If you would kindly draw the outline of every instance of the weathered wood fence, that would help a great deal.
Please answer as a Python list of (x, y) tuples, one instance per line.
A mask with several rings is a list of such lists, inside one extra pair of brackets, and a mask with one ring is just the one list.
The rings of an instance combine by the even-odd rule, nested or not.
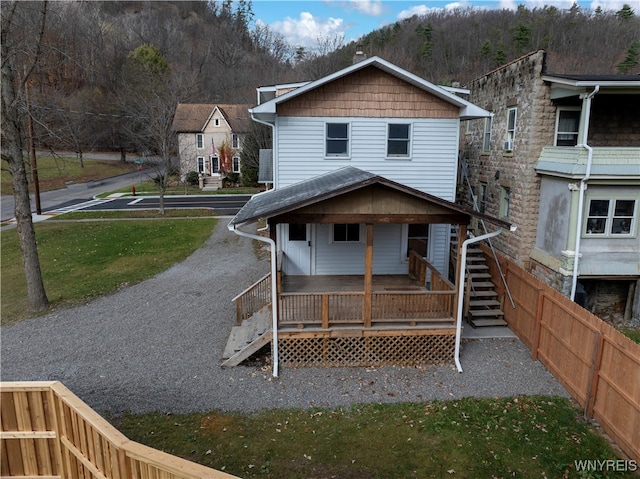
[[(516, 306), (512, 308), (508, 301), (504, 302), (504, 316), (510, 327), (532, 352), (532, 357), (541, 361), (584, 409), (586, 417), (597, 421), (614, 440), (632, 459), (640, 461), (640, 344), (635, 343), (611, 326), (504, 257), (498, 257)], [(495, 261), (487, 261), (499, 294), (505, 294)], [(488, 248), (483, 248), (488, 257)]]
[(2, 477), (81, 479), (205, 479), (231, 479), (236, 477), (182, 459), (131, 441), (124, 436), (59, 382), (4, 382), (0, 384), (1, 396), (0, 408), (2, 429), (1, 434), (1, 468), (0, 473)]

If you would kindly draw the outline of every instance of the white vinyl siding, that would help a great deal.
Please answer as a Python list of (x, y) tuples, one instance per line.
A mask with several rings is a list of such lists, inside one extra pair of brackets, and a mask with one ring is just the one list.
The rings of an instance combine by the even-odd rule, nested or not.
[[(411, 158), (402, 162), (386, 159), (388, 123), (408, 122), (408, 120), (355, 118), (312, 118), (278, 117), (275, 143), (277, 150), (276, 188), (287, 186), (349, 165), (384, 177), (450, 201), (454, 201), (455, 193), (457, 166), (459, 123), (457, 119), (421, 119), (411, 120)], [(350, 126), (350, 155), (348, 159), (333, 158), (329, 160), (325, 158), (326, 123), (348, 122)]]
[[(331, 242), (332, 225), (322, 224), (316, 226), (315, 251), (315, 273), (321, 275), (364, 275), (365, 243), (354, 243), (336, 244)], [(408, 274), (408, 264), (402, 260), (401, 253), (402, 225), (385, 224), (383, 225), (374, 225), (374, 263), (373, 270), (374, 274)]]
[[(336, 244), (331, 242), (332, 224), (319, 224), (314, 227), (315, 237), (311, 238), (314, 250), (312, 256), (314, 274), (323, 275), (364, 275), (365, 243), (352, 243)], [(374, 259), (373, 274), (408, 274), (408, 262), (402, 257), (403, 243), (406, 239), (402, 233), (403, 224), (376, 224), (374, 228)], [(427, 253), (430, 262), (443, 274), (447, 275), (449, 233), (449, 225), (432, 225), (430, 231), (431, 236)], [(284, 243), (283, 248), (287, 257), (285, 273), (291, 274), (295, 271), (300, 271), (304, 269), (304, 265), (298, 265), (291, 262), (309, 260), (289, 254), (289, 246)], [(286, 244), (286, 235), (283, 239)]]

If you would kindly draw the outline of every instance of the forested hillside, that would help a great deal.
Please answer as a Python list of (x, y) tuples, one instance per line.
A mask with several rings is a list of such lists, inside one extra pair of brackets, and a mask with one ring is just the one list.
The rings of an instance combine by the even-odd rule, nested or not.
[[(426, 16), (416, 16), (372, 32), (359, 41), (368, 55), (379, 55), (435, 83), (448, 84), (456, 80), (463, 84), (531, 51), (542, 49), (548, 51), (548, 71), (558, 73), (599, 74), (640, 73), (640, 18), (627, 6), (617, 12), (583, 11), (576, 7), (566, 12), (552, 6), (530, 10), (522, 6), (516, 10), (458, 10), (450, 12), (434, 12)], [(353, 56), (355, 44), (351, 44), (335, 53), (345, 63)]]
[[(35, 120), (35, 139), (38, 146), (80, 150), (136, 147), (141, 141), (131, 142), (132, 125), (143, 125), (154, 112), (150, 110), (141, 118), (146, 87), (163, 81), (163, 98), (168, 102), (191, 102), (254, 103), (256, 86), (314, 79), (351, 64), (356, 44), (342, 45), (341, 39), (321, 39), (316, 50), (288, 45), (284, 38), (254, 21), (251, 2), (246, 0), (217, 2), (197, 1), (155, 1), (48, 2), (43, 34), (39, 37), (42, 2), (2, 2), (3, 42), (15, 55), (14, 81), (20, 83), (35, 52), (41, 52), (27, 83), (31, 114)], [(464, 83), (526, 53), (541, 48), (548, 51), (549, 71), (565, 73), (640, 73), (640, 17), (627, 7), (617, 12), (561, 11), (551, 6), (532, 10), (522, 7), (517, 10), (471, 10), (441, 11), (405, 20), (372, 32), (359, 40), (368, 56), (378, 55), (433, 82), (443, 84)], [(147, 76), (140, 76), (141, 67)]]

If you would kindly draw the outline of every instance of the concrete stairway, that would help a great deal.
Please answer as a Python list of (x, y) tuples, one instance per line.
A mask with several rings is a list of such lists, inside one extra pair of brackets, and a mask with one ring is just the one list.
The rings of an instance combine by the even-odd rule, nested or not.
[(267, 305), (251, 317), (243, 321), (241, 325), (233, 327), (223, 354), (223, 361), (222, 366), (227, 367), (236, 366), (256, 352), (264, 346), (270, 343), (272, 336), (272, 321), (271, 306)]

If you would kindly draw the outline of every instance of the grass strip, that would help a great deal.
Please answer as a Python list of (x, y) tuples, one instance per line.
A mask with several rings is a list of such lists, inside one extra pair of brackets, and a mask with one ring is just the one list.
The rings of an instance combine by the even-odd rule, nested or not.
[(70, 212), (55, 216), (50, 221), (63, 220), (61, 221), (71, 220), (102, 219), (151, 219), (184, 218), (211, 217), (215, 215), (211, 209), (201, 208), (203, 209), (165, 209), (164, 215), (160, 215), (157, 209), (147, 210), (132, 210), (84, 211)]
[[(67, 157), (37, 156), (40, 191), (46, 191), (65, 187), (67, 182), (83, 183), (120, 175), (136, 171), (135, 165), (131, 163), (125, 163), (117, 161), (83, 159), (84, 167), (80, 166), (79, 159)], [(4, 194), (12, 194), (12, 181), (10, 173), (3, 169), (0, 175), (1, 182), (0, 186)], [(27, 166), (27, 174), (31, 175), (31, 170)]]
[[(194, 218), (185, 220), (129, 221), (104, 221), (69, 223), (43, 222), (35, 225), (42, 272), (48, 297), (53, 307), (76, 304), (114, 291), (124, 286), (136, 283), (155, 275), (187, 257), (203, 244), (210, 235), (216, 223), (215, 218)], [(1, 246), (1, 321), (5, 325), (28, 317), (25, 279), (22, 266), (17, 233), (15, 229), (0, 232)]]
[(171, 415), (159, 413), (139, 415), (128, 414), (111, 420), (130, 439), (207, 466), (245, 478), (334, 478), (383, 479), (460, 477), (465, 478), (547, 477), (552, 478), (595, 477), (633, 478), (632, 472), (600, 471), (595, 475), (585, 475), (577, 461), (616, 458), (612, 448), (595, 430), (581, 419), (581, 414), (567, 399), (550, 397), (518, 397), (514, 398), (484, 399), (468, 398), (457, 400), (420, 403), (355, 405), (349, 408), (302, 410), (270, 410), (251, 415), (212, 412), (204, 414)]

